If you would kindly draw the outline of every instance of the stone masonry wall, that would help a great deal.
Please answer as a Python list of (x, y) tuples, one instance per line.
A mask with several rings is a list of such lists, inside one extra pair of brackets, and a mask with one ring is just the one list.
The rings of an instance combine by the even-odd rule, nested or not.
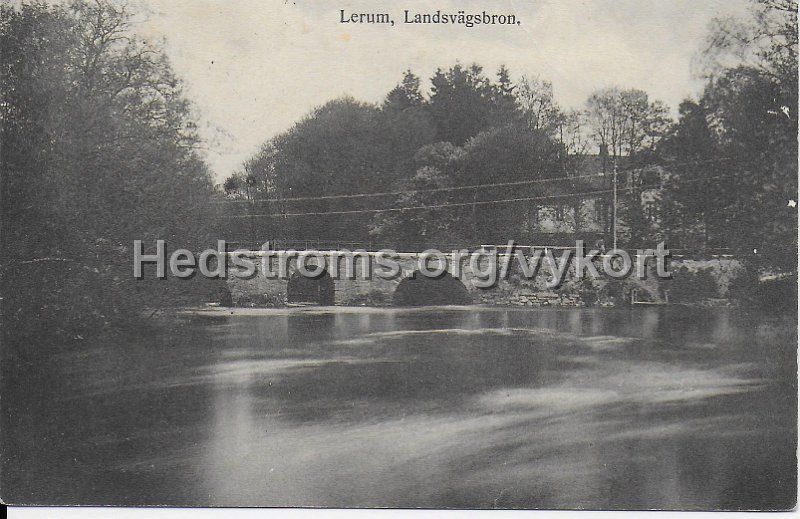
[[(670, 282), (655, 277), (654, 265), (649, 265), (647, 279), (641, 280), (634, 275), (617, 281), (604, 276), (599, 280), (577, 279), (574, 260), (570, 263), (563, 283), (557, 288), (548, 287), (546, 282), (550, 279), (549, 268), (542, 267), (534, 279), (525, 278), (518, 264), (512, 261), (507, 278), (500, 280), (491, 288), (477, 288), (473, 282), (475, 275), (465, 261), (459, 277), (476, 304), (523, 306), (582, 306), (588, 304), (615, 305), (629, 302), (632, 297), (640, 301), (662, 302), (667, 298)], [(334, 277), (335, 305), (367, 305), (372, 306), (391, 305), (395, 291), (402, 280), (412, 275), (418, 268), (418, 257), (414, 254), (402, 254), (399, 260), (400, 273), (392, 279), (382, 279), (373, 275), (371, 280), (362, 279), (362, 261), (356, 261), (354, 277)], [(270, 279), (263, 275), (261, 258), (255, 253), (247, 257), (257, 265), (256, 273), (246, 280), (228, 274), (228, 285), (232, 303), (236, 306), (261, 306), (278, 307), (287, 305), (288, 276), (296, 275), (296, 261), (289, 261), (287, 277)], [(671, 260), (670, 270), (674, 272), (683, 265), (691, 270), (710, 269), (721, 288), (726, 288), (740, 267), (739, 261), (730, 259), (694, 260)], [(272, 258), (271, 271), (277, 272), (277, 260)], [(481, 270), (486, 268), (485, 262), (478, 265)], [(599, 271), (602, 263), (595, 261)]]

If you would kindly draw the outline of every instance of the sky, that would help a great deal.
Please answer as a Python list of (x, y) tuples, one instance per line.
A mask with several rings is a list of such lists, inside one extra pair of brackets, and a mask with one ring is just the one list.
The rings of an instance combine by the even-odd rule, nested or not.
[[(265, 141), (288, 128), (315, 107), (345, 94), (366, 102), (380, 102), (408, 68), (426, 80), (440, 67), (477, 62), (491, 75), (504, 63), (515, 76), (538, 77), (552, 82), (557, 101), (566, 108), (579, 108), (594, 90), (610, 86), (641, 89), (675, 109), (682, 99), (698, 94), (703, 83), (692, 74), (692, 60), (702, 45), (712, 18), (744, 14), (748, 0), (534, 0), (476, 1), (440, 0), (436, 2), (368, 0), (141, 0), (146, 15), (137, 25), (137, 31), (154, 41), (162, 41), (177, 74), (183, 79), (200, 118), (202, 135), (208, 142), (207, 158), (218, 182), (237, 170)], [(476, 27), (402, 24), (405, 9), (413, 13), (468, 11), (515, 15), (521, 25)], [(339, 23), (342, 8), (347, 13), (390, 13), (396, 26)]]

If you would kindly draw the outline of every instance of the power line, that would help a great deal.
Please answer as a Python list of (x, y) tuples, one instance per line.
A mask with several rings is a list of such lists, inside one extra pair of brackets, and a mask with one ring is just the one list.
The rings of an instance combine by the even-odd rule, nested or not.
[(485, 184), (479, 184), (463, 186), (409, 190), (405, 190), (390, 192), (366, 193), (335, 195), (328, 195), (282, 198), (264, 198), (249, 200), (224, 200), (216, 201), (219, 203), (224, 203), (269, 202), (281, 202), (310, 201), (334, 199), (342, 199), (366, 197), (396, 196), (406, 194), (411, 194), (465, 190), (481, 188), (503, 187), (523, 185), (564, 180), (601, 177), (607, 176), (602, 174), (556, 177), (552, 178)]
[[(386, 212), (443, 208), (450, 207), (459, 207), (500, 203), (528, 201), (551, 199), (556, 198), (565, 198), (577, 196), (591, 196), (610, 193), (614, 190), (599, 190), (586, 192), (534, 197), (525, 197), (469, 202), (428, 205), (412, 206), (393, 208), (352, 210), (316, 212), (291, 213), (258, 214), (244, 215), (222, 216), (218, 218), (229, 219), (247, 218), (258, 217), (281, 217), (310, 216), (331, 215)], [(622, 190), (628, 190), (634, 188), (626, 188)]]
[[(250, 200), (219, 200), (213, 202), (222, 204), (233, 203), (274, 202), (317, 201), (321, 200), (344, 199), (378, 197), (425, 193), (444, 192), (463, 190), (482, 189), (497, 187), (505, 187), (527, 185), (565, 180), (573, 180), (589, 178), (608, 178), (608, 173), (598, 173), (596, 174), (555, 177), (520, 181), (507, 182), (436, 188), (409, 190), (401, 190), (389, 192), (345, 194), (279, 198), (261, 198)], [(713, 163), (733, 160), (729, 158), (720, 158), (669, 164), (669, 167), (678, 167), (688, 165), (698, 165), (706, 163)], [(634, 171), (641, 171), (652, 166), (642, 166), (644, 167), (631, 168), (618, 171), (618, 173), (628, 173)]]
[[(451, 207), (460, 207), (500, 203), (543, 200), (580, 196), (593, 196), (614, 193), (613, 189), (591, 191), (532, 197), (525, 197), (479, 201), (456, 203), (450, 203), (429, 205), (411, 206), (392, 208), (351, 210), (292, 213), (257, 214), (243, 215), (219, 216), (220, 219), (236, 219), (262, 217), (280, 218), (285, 217), (354, 214), (390, 212), (413, 210), (435, 209)], [(642, 190), (660, 188), (660, 184), (647, 186), (629, 187), (620, 189), (616, 191), (630, 191), (636, 189)], [(684, 182), (707, 181), (722, 178), (723, 174), (717, 176), (688, 179)]]

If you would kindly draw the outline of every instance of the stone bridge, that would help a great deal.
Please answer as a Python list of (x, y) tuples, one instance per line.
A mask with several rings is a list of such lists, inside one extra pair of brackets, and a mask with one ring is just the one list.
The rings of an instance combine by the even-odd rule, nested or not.
[[(255, 273), (245, 278), (228, 275), (228, 285), (234, 305), (281, 306), (294, 303), (313, 303), (325, 305), (350, 305), (415, 304), (409, 298), (424, 292), (430, 304), (468, 304), (481, 301), (480, 281), (466, 257), (455, 272), (453, 262), (441, 262), (434, 258), (425, 259), (422, 253), (395, 253), (390, 258), (396, 266), (393, 271), (380, 266), (379, 252), (358, 251), (350, 255), (343, 253), (333, 256), (337, 251), (304, 250), (300, 251), (272, 251), (268, 257), (261, 251), (253, 251), (243, 255), (255, 265)], [(440, 267), (444, 272), (435, 280), (419, 274), (421, 259), (431, 272)], [(476, 263), (478, 274), (487, 268), (490, 260), (487, 258)], [(321, 263), (319, 256), (325, 258)]]
[[(666, 302), (672, 284), (656, 278), (653, 264), (648, 266), (648, 275), (644, 280), (633, 276), (623, 279), (578, 279), (575, 273), (575, 262), (570, 260), (563, 282), (555, 288), (551, 287), (552, 276), (548, 261), (544, 261), (536, 277), (524, 277), (518, 261), (509, 261), (507, 273), (503, 275), (504, 254), (491, 255), (485, 251), (475, 259), (465, 256), (455, 261), (450, 253), (443, 259), (423, 253), (391, 253), (393, 269), (385, 268), (386, 263), (381, 261), (381, 252), (352, 252), (310, 250), (290, 251), (254, 251), (240, 252), (241, 257), (253, 265), (252, 274), (244, 277), (229, 274), (227, 278), (231, 303), (237, 306), (282, 306), (299, 303), (326, 305), (399, 305), (404, 306), (478, 303), (535, 306), (579, 306), (583, 304), (633, 302)], [(705, 260), (683, 259), (671, 261), (673, 271), (681, 266), (696, 270), (705, 269), (711, 272), (722, 295), (741, 265), (735, 259), (718, 258)], [(440, 270), (442, 274), (434, 279), (419, 273), (424, 264), (428, 272)], [(487, 272), (496, 272), (496, 282), (487, 283)], [(238, 263), (232, 259), (233, 253), (229, 253), (229, 265)], [(496, 269), (491, 269), (491, 262), (496, 262)]]
[[(672, 284), (656, 278), (653, 265), (649, 265), (646, 280), (631, 276), (624, 279), (601, 278), (597, 280), (578, 279), (575, 274), (575, 261), (570, 261), (563, 281), (556, 289), (549, 285), (552, 280), (551, 270), (545, 260), (534, 279), (524, 276), (517, 260), (508, 262), (508, 272), (503, 276), (504, 254), (482, 254), (473, 260), (465, 254), (461, 260), (453, 261), (452, 254), (447, 254), (446, 259), (415, 252), (390, 254), (394, 269), (385, 268), (378, 252), (359, 251), (351, 253), (332, 251), (305, 250), (301, 251), (242, 251), (240, 257), (251, 262), (254, 267), (251, 275), (244, 277), (228, 274), (227, 279), (231, 302), (237, 306), (266, 306), (279, 307), (293, 304), (346, 305), (397, 305), (404, 306), (478, 303), (529, 306), (575, 306), (636, 301), (647, 302), (665, 302)], [(718, 286), (719, 293), (726, 294), (728, 285), (741, 266), (734, 258), (672, 260), (671, 271), (682, 266), (691, 270), (708, 269)], [(434, 279), (419, 273), (424, 264), (429, 272), (440, 270), (442, 274)], [(487, 283), (487, 274), (495, 261), (497, 278), (494, 283)], [(229, 252), (229, 272), (236, 269), (236, 263)]]

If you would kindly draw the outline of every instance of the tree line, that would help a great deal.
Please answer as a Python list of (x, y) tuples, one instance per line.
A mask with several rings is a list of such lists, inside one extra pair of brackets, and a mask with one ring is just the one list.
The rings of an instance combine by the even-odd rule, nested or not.
[[(242, 232), (258, 240), (288, 237), (376, 241), (403, 246), (427, 246), (449, 243), (531, 242), (533, 213), (539, 208), (561, 203), (570, 208), (581, 228), (580, 197), (564, 196), (610, 186), (589, 183), (581, 178), (600, 149), (607, 153), (606, 172), (614, 165), (637, 173), (620, 193), (618, 220), (625, 227), (621, 244), (635, 247), (657, 238), (685, 248), (727, 248), (740, 253), (758, 251), (759, 261), (792, 269), (797, 213), (790, 203), (797, 190), (797, 39), (796, 0), (755, 0), (748, 18), (715, 20), (697, 60), (698, 72), (707, 82), (699, 98), (684, 100), (674, 121), (667, 106), (640, 89), (613, 87), (594, 91), (579, 110), (565, 110), (555, 101), (551, 82), (532, 76), (513, 81), (505, 66), (491, 76), (479, 64), (453, 66), (435, 71), (425, 92), (420, 77), (409, 70), (378, 105), (344, 97), (318, 107), (286, 131), (270, 139), (224, 185), (229, 196), (243, 198), (245, 202), (228, 206), (231, 233)], [(658, 217), (646, 214), (640, 199), (652, 181), (660, 186)], [(390, 192), (403, 194), (369, 197), (307, 200), (319, 196)], [(544, 181), (527, 185), (493, 186), (536, 179)], [(516, 198), (531, 199), (528, 203), (491, 203)], [(611, 229), (609, 208), (605, 208), (605, 230)], [(406, 207), (424, 208), (377, 212)]]
[[(580, 197), (562, 196), (593, 189), (585, 180), (587, 159), (598, 146), (609, 151), (608, 164), (624, 154), (628, 165), (647, 163), (668, 127), (668, 108), (639, 89), (608, 88), (592, 94), (584, 110), (564, 110), (555, 100), (551, 82), (526, 76), (513, 83), (508, 69), (502, 66), (493, 78), (486, 74), (480, 64), (459, 65), (437, 70), (430, 79), (430, 91), (422, 92), (420, 77), (408, 70), (379, 106), (347, 98), (335, 99), (316, 109), (285, 132), (267, 141), (256, 155), (244, 164), (243, 170), (226, 179), (225, 191), (253, 202), (238, 207), (258, 216), (236, 223), (264, 238), (272, 236), (333, 237), (358, 241), (376, 240), (404, 246), (458, 242), (486, 243), (513, 239), (529, 243), (532, 231), (526, 224), (538, 206), (547, 206), (560, 196), (568, 205), (579, 206)], [(387, 212), (369, 215), (376, 208), (450, 206), (445, 208)], [(329, 198), (352, 193), (388, 193), (403, 194), (361, 198)], [(491, 203), (518, 197), (540, 199), (540, 203)], [(323, 219), (316, 215), (282, 217), (302, 213), (328, 213)], [(543, 180), (525, 185), (524, 180)]]

